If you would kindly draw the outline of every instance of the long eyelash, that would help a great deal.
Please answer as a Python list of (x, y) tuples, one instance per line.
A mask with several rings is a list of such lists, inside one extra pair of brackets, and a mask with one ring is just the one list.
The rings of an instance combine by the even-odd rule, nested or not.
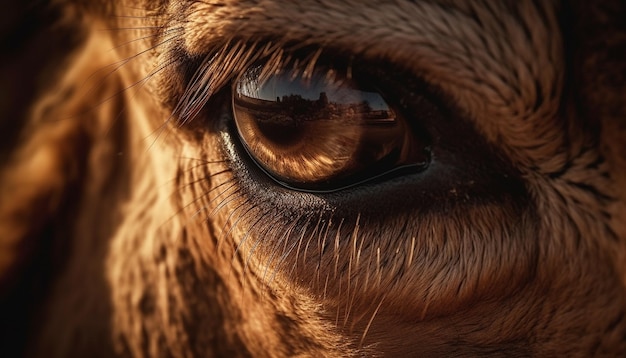
[(289, 70), (292, 77), (310, 78), (322, 52), (321, 48), (309, 52), (302, 58), (296, 58), (290, 53), (294, 51), (295, 46), (288, 47), (284, 44), (269, 41), (264, 43), (249, 43), (241, 41), (227, 43), (213, 51), (208, 52), (192, 76), (187, 87), (173, 110), (173, 114), (177, 116), (179, 120), (178, 124), (183, 125), (194, 119), (212, 97), (231, 81), (241, 75), (244, 70), (257, 63), (264, 62), (260, 65), (258, 80), (262, 82), (269, 78), (272, 74), (282, 70)]

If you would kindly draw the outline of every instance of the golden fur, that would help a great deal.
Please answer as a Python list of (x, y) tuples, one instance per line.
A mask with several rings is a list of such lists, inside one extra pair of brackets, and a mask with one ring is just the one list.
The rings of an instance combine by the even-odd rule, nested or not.
[[(623, 14), (626, 6), (618, 2), (498, 1), (301, 1), (273, 0), (133, 1), (107, 2), (62, 0), (30, 6), (8, 5), (16, 14), (2, 38), (13, 52), (1, 64), (6, 100), (0, 103), (3, 144), (0, 148), (0, 331), (6, 352), (29, 356), (428, 356), (626, 356), (626, 97)], [(524, 190), (481, 192), (473, 181), (457, 182), (444, 192), (433, 194), (433, 204), (384, 202), (346, 208), (342, 198), (277, 189), (264, 183), (249, 183), (247, 173), (232, 158), (232, 137), (216, 125), (231, 110), (218, 100), (231, 81), (250, 65), (269, 57), (297, 56), (298, 51), (308, 52), (303, 61), (314, 65), (318, 56), (338, 53), (393, 66), (431, 85), (492, 150), (494, 166), (520, 179)]]

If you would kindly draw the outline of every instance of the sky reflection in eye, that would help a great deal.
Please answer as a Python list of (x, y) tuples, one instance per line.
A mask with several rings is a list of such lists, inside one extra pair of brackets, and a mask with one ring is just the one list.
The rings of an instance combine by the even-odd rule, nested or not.
[(275, 102), (279, 99), (296, 95), (306, 100), (319, 100), (322, 94), (326, 97), (329, 103), (344, 104), (355, 104), (363, 102), (367, 102), (370, 108), (374, 110), (389, 110), (389, 107), (385, 101), (379, 93), (360, 89), (356, 89), (356, 85), (345, 80), (338, 82), (329, 81), (328, 76), (314, 76), (310, 79), (304, 80), (299, 77), (293, 78), (287, 74), (283, 73), (273, 75), (261, 84), (258, 79), (258, 70), (252, 69), (237, 83), (237, 91), (240, 95), (256, 99)]

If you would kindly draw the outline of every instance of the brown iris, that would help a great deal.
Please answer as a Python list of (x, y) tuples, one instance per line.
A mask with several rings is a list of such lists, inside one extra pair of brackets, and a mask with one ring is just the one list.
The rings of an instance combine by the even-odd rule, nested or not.
[(425, 166), (428, 159), (423, 141), (417, 140), (408, 124), (392, 109), (378, 92), (358, 85), (355, 81), (339, 76), (332, 70), (314, 74), (305, 78), (282, 72), (276, 73), (261, 81), (259, 77), (260, 68), (254, 67), (247, 70), (235, 84), (233, 90), (233, 107), (235, 120), (241, 140), (249, 153), (260, 166), (278, 181), (296, 188), (336, 189), (380, 175), (397, 167), (410, 165)]

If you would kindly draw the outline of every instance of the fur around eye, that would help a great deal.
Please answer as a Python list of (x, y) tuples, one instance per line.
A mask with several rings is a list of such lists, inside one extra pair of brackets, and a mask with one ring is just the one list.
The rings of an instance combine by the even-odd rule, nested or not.
[(34, 1), (6, 0), (0, 86), (0, 357), (29, 357), (531, 357), (626, 356), (626, 110), (624, 1), (322, 0), (92, 0)]

